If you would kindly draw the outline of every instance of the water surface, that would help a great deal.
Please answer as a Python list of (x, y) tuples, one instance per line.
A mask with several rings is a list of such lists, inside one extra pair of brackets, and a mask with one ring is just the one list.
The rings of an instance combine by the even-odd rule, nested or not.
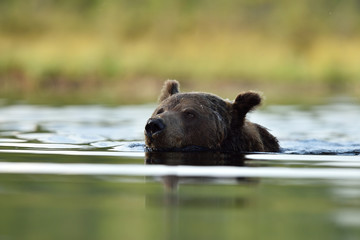
[(283, 152), (274, 154), (264, 153), (232, 154), (208, 153), (144, 153), (143, 130), (145, 123), (155, 106), (151, 105), (115, 107), (95, 106), (75, 106), (55, 107), (22, 105), (4, 106), (0, 108), (0, 239), (241, 239), (360, 239), (360, 133), (360, 106), (347, 103), (305, 107), (297, 106), (270, 106), (251, 113), (250, 119), (267, 127), (280, 141)]

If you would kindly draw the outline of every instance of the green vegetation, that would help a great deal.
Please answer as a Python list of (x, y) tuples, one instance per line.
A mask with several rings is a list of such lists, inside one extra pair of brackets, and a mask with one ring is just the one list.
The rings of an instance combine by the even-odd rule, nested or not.
[(139, 0), (104, 1), (96, 0), (28, 0), (1, 0), (0, 5), (0, 98), (14, 101), (19, 100), (36, 103), (109, 103), (113, 104), (146, 102), (155, 100), (162, 82), (168, 78), (180, 80), (184, 90), (200, 90), (211, 91), (225, 97), (233, 98), (241, 90), (253, 89), (263, 91), (269, 101), (278, 103), (319, 101), (335, 94), (358, 96), (360, 92), (360, 70), (358, 66), (360, 59), (360, 5), (358, 1), (320, 0), (291, 1), (279, 0), (268, 1), (258, 0), (192, 1), (176, 0), (172, 1), (158, 0), (143, 1)]

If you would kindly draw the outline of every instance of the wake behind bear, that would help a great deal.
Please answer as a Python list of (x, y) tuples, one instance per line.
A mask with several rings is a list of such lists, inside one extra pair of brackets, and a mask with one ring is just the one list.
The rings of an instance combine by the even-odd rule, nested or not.
[(207, 150), (229, 152), (278, 152), (280, 147), (277, 139), (269, 133), (267, 129), (246, 119), (246, 114), (261, 103), (261, 98), (259, 94), (254, 92), (245, 92), (238, 95), (234, 102), (226, 101), (215, 95), (207, 93), (194, 92), (186, 93), (180, 93), (179, 88), (179, 83), (175, 80), (167, 80), (164, 84), (159, 100), (159, 105), (155, 110), (145, 127), (145, 143), (148, 151), (180, 151)]

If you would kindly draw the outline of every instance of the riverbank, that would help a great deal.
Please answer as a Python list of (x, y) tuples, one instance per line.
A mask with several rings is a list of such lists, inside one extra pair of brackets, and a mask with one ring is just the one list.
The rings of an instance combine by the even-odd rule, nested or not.
[(0, 98), (10, 102), (17, 101), (46, 104), (122, 104), (150, 102), (156, 99), (163, 81), (167, 79), (178, 79), (185, 91), (193, 90), (213, 92), (223, 97), (234, 98), (239, 91), (251, 89), (263, 92), (269, 103), (295, 103), (320, 102), (329, 97), (341, 95), (356, 97), (360, 95), (360, 72), (358, 67), (360, 52), (360, 36), (356, 23), (359, 19), (355, 6), (341, 2), (329, 5), (327, 1), (320, 1), (315, 5), (309, 0), (294, 4), (283, 1), (274, 1), (270, 3), (256, 2), (246, 0), (239, 2), (231, 0), (226, 4), (201, 2), (197, 4), (175, 0), (173, 5), (161, 0), (144, 4), (129, 3), (125, 1), (88, 2), (74, 1), (51, 2), (44, 4), (38, 1), (14, 1), (2, 3), (0, 10)]

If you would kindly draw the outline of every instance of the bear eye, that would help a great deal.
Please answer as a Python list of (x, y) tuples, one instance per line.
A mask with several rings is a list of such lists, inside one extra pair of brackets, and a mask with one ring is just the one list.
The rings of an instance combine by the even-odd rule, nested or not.
[(165, 109), (161, 108), (156, 112), (156, 115), (160, 114), (164, 112), (164, 110)]
[(183, 113), (186, 119), (192, 119), (196, 117), (196, 114), (194, 110), (188, 109), (186, 110), (184, 110)]

